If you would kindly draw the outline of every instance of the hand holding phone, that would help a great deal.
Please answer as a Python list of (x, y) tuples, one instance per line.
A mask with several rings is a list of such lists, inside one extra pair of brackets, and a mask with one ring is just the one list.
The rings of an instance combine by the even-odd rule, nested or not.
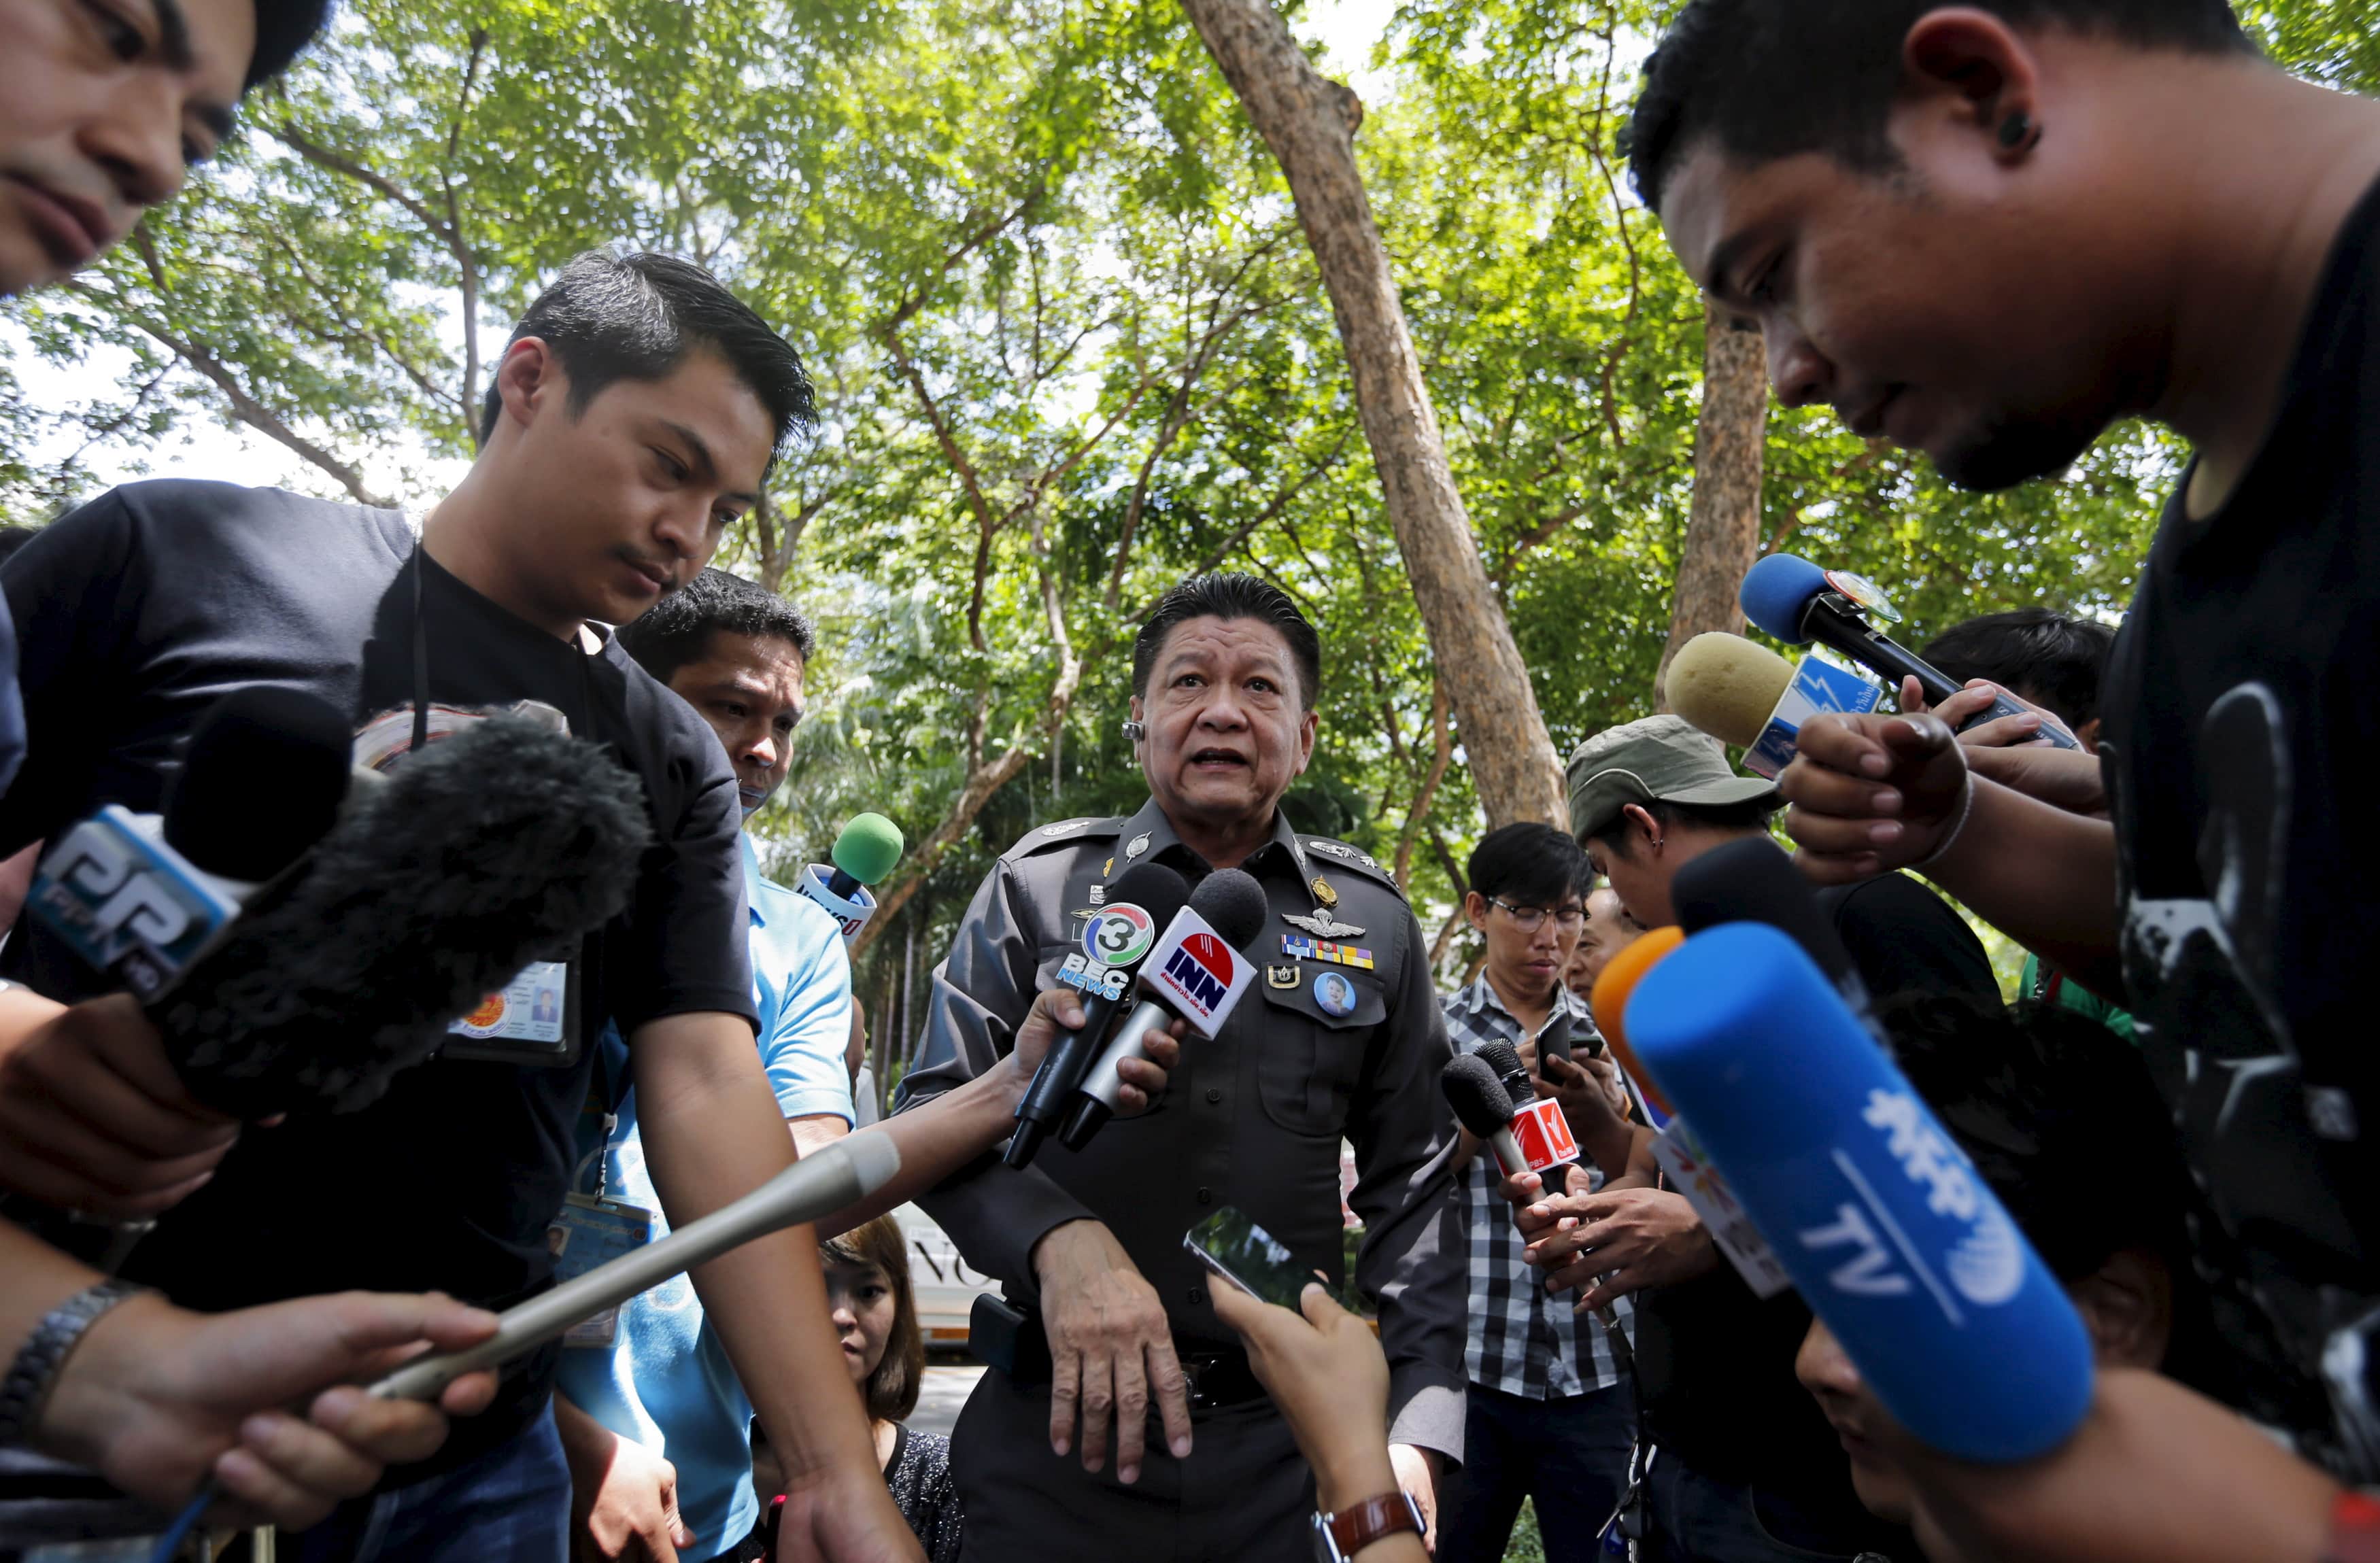
[(1328, 1271), (1317, 1266), (1301, 1263), (1289, 1248), (1243, 1213), (1225, 1206), (1185, 1233), (1182, 1245), (1209, 1272), (1258, 1300), (1297, 1312), (1304, 1289), (1310, 1285), (1321, 1285), (1338, 1302), (1338, 1290)]

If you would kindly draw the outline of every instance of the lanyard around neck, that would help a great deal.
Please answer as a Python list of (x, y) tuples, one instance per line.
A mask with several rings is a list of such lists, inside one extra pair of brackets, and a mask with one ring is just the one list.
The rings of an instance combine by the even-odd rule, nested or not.
[(411, 647), (414, 706), (414, 718), (409, 752), (419, 753), (427, 745), (429, 725), (429, 684), (422, 577), (425, 572), (426, 545), (419, 542), (413, 559)]

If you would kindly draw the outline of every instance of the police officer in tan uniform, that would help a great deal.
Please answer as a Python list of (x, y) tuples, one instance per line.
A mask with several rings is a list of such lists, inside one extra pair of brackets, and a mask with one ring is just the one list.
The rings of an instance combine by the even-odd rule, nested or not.
[(1272, 911), (1249, 956), (1260, 973), (1216, 1039), (1189, 1038), (1166, 1095), (1145, 1116), (1111, 1121), (1080, 1154), (1050, 1142), (1021, 1173), (990, 1158), (920, 1203), (1026, 1315), (1015, 1372), (987, 1372), (952, 1440), (969, 1559), (1282, 1560), (1310, 1557), (1314, 1480), (1229, 1330), (1211, 1313), (1205, 1274), (1180, 1246), (1184, 1231), (1223, 1206), (1242, 1210), (1306, 1261), (1339, 1267), (1341, 1140), (1354, 1143), (1359, 1179), (1348, 1201), (1366, 1227), (1354, 1280), (1376, 1302), (1391, 1375), (1390, 1415), (1399, 1480), (1429, 1512), (1442, 1465), (1461, 1458), (1464, 1287), (1463, 1237), (1449, 1165), (1454, 1134), (1438, 1079), (1451, 1055), (1420, 928), (1388, 871), (1356, 847), (1293, 831), (1277, 806), (1314, 750), (1319, 640), (1287, 596), (1254, 576), (1220, 575), (1187, 581), (1161, 600), (1135, 640), (1131, 733), (1152, 797), (1128, 819), (1071, 819), (1037, 828), (1001, 858), (978, 893), (935, 979), (920, 1067), (903, 1082), (906, 1108), (992, 1066), (1117, 877), (1136, 862), (1162, 863), (1195, 883), (1216, 868), (1240, 867), (1261, 884)]

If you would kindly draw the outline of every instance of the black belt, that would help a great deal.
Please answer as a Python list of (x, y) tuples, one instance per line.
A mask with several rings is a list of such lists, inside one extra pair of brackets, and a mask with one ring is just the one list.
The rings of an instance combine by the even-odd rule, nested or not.
[(1177, 1355), (1189, 1382), (1189, 1407), (1193, 1412), (1223, 1410), (1267, 1399), (1268, 1392), (1254, 1373), (1245, 1351), (1234, 1348), (1190, 1351), (1177, 1343)]

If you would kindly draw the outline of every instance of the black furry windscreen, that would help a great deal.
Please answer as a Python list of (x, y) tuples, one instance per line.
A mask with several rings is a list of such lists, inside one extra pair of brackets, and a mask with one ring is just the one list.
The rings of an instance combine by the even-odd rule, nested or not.
[(245, 1119), (310, 1109), (353, 1110), (377, 1098), (395, 1071), (421, 1062), (447, 1040), (447, 1026), (534, 961), (573, 958), (577, 941), (626, 907), (650, 833), (640, 782), (601, 748), (519, 717), (480, 721), (429, 746), (380, 784), (358, 787), (336, 824), (286, 877), (260, 891), (221, 943), (149, 1008), (181, 1079), (200, 1101)]

